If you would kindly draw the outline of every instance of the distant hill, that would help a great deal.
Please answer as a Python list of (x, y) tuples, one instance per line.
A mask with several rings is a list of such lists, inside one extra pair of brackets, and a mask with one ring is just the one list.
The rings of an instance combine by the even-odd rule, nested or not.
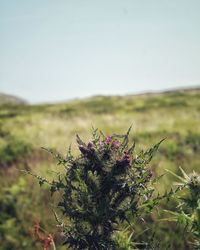
[[(83, 102), (84, 103), (88, 101), (99, 101), (103, 103), (105, 99), (110, 99), (112, 103), (113, 99), (115, 99), (119, 97), (124, 98), (132, 98), (130, 97), (136, 98), (140, 98), (162, 96), (177, 94), (189, 94), (196, 93), (200, 92), (200, 86), (195, 86), (197, 87), (180, 88), (176, 88), (162, 91), (157, 91), (147, 92), (132, 94), (132, 93), (125, 95), (96, 95), (88, 97), (82, 98), (76, 98), (69, 100), (62, 100), (53, 102), (49, 102), (39, 103), (33, 106), (38, 106), (44, 107), (47, 105), (54, 105), (55, 107), (64, 104), (69, 104), (79, 103)], [(29, 104), (27, 101), (19, 97), (12, 95), (1, 93), (0, 94), (0, 105), (6, 105), (4, 104), (15, 105), (20, 105)]]
[(1, 93), (0, 94), (0, 105), (8, 104), (15, 105), (19, 105), (26, 104), (28, 103), (24, 100), (18, 97), (14, 96)]
[(184, 87), (174, 88), (166, 90), (160, 91), (144, 92), (143, 93), (135, 94), (135, 96), (156, 96), (168, 94), (182, 93), (186, 93), (188, 92), (192, 93), (193, 91), (193, 93), (198, 92), (200, 91), (200, 86), (196, 86), (192, 87)]

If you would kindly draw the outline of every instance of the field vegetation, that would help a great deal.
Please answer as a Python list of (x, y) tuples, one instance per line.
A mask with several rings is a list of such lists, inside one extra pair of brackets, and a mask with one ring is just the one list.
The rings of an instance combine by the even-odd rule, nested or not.
[[(156, 177), (162, 175), (156, 187), (160, 194), (171, 189), (176, 178), (174, 175), (168, 173), (166, 169), (176, 174), (181, 175), (180, 165), (187, 174), (193, 171), (199, 172), (200, 158), (200, 89), (190, 89), (158, 94), (153, 94), (118, 96), (97, 96), (81, 100), (77, 99), (72, 101), (58, 104), (28, 105), (24, 103), (18, 103), (0, 102), (0, 181), (1, 185), (0, 194), (0, 250), (6, 250), (41, 249), (40, 244), (34, 241), (31, 231), (35, 222), (40, 222), (43, 228), (54, 235), (55, 242), (58, 249), (64, 249), (61, 244), (62, 238), (56, 226), (56, 222), (51, 209), (59, 198), (59, 195), (53, 196), (53, 204), (48, 188), (44, 185), (41, 189), (36, 180), (30, 176), (25, 176), (20, 170), (30, 170), (34, 173), (45, 176), (51, 180), (59, 168), (56, 163), (41, 147), (54, 148), (65, 156), (70, 143), (74, 152), (78, 155), (78, 148), (75, 142), (75, 135), (79, 134), (82, 139), (88, 142), (93, 127), (98, 128), (108, 135), (115, 133), (123, 134), (132, 123), (130, 140), (136, 142), (136, 150), (139, 154), (141, 149), (147, 148), (165, 138), (157, 154), (151, 162), (151, 170)], [(173, 200), (171, 201), (163, 201), (160, 205), (161, 209), (159, 215), (156, 211), (147, 216), (145, 220), (146, 226), (143, 228), (139, 220), (135, 221), (134, 233), (130, 239), (131, 231), (125, 224), (121, 225), (122, 230), (116, 236), (117, 240), (121, 245), (121, 249), (133, 249), (127, 239), (141, 241), (152, 236), (155, 230), (155, 239), (163, 239), (158, 249), (192, 249), (190, 233), (185, 234), (185, 227), (173, 221), (163, 220), (169, 216), (164, 210), (174, 210), (180, 201)], [(150, 230), (144, 231), (146, 227)]]

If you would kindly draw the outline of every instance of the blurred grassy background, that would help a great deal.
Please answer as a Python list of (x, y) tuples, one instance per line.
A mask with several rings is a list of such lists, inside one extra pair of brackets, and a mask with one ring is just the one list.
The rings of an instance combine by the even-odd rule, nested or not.
[[(36, 220), (40, 220), (46, 229), (53, 233), (55, 226), (55, 222), (50, 209), (51, 201), (49, 193), (44, 186), (41, 190), (36, 180), (22, 174), (18, 169), (29, 169), (38, 174), (52, 177), (52, 171), (58, 168), (50, 156), (40, 148), (43, 146), (55, 148), (64, 154), (71, 143), (76, 154), (75, 134), (77, 133), (84, 139), (89, 139), (92, 126), (101, 130), (106, 134), (123, 133), (133, 124), (131, 139), (136, 141), (138, 151), (142, 148), (146, 148), (166, 137), (166, 139), (160, 148), (159, 152), (151, 164), (156, 176), (165, 173), (165, 169), (169, 169), (179, 174), (179, 165), (187, 172), (199, 171), (200, 156), (200, 89), (192, 89), (156, 94), (147, 94), (135, 96), (130, 95), (124, 96), (97, 96), (81, 100), (74, 100), (69, 102), (56, 104), (30, 105), (23, 103), (8, 102), (0, 101), (0, 181), (1, 185), (0, 194), (0, 249), (41, 249), (31, 238), (30, 230)], [(171, 241), (172, 245), (171, 249), (189, 249), (187, 245), (183, 240), (178, 229), (173, 232), (169, 229), (175, 226), (161, 222), (158, 226), (164, 242)], [(162, 179), (158, 187), (160, 192), (170, 189), (174, 178), (167, 174)]]

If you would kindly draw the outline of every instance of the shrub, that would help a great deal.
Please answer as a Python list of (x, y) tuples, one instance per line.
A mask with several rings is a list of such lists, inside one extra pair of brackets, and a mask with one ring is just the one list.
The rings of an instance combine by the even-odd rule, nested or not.
[(0, 165), (3, 166), (7, 166), (12, 164), (21, 159), (30, 152), (31, 146), (31, 145), (25, 142), (14, 137), (9, 135), (10, 136), (5, 137), (6, 141), (3, 145), (0, 146)]
[[(130, 128), (125, 135), (117, 135), (105, 136), (97, 130), (93, 131), (92, 140), (87, 143), (83, 142), (77, 134), (77, 141), (80, 154), (77, 158), (73, 156), (70, 147), (66, 157), (64, 157), (54, 151), (47, 149), (57, 160), (59, 164), (64, 165), (64, 173), (58, 173), (57, 178), (52, 181), (48, 181), (47, 179), (29, 172), (39, 180), (40, 185), (45, 183), (49, 185), (51, 193), (62, 192), (58, 206), (61, 211), (68, 220), (67, 224), (59, 219), (55, 212), (56, 219), (63, 231), (65, 238), (64, 244), (68, 245), (72, 249), (91, 249), (122, 249), (119, 245), (120, 239), (116, 243), (115, 231), (119, 229), (122, 222), (126, 222), (130, 224), (129, 217), (137, 218), (141, 218), (152, 210), (159, 202), (162, 199), (170, 196), (174, 192), (165, 193), (163, 196), (155, 195), (155, 190), (153, 185), (156, 180), (148, 166), (152, 158), (159, 147), (161, 141), (146, 151), (142, 151), (137, 155), (135, 152), (135, 144), (129, 146), (129, 138)], [(133, 241), (126, 244), (134, 245)], [(148, 242), (144, 245), (148, 246)]]
[(29, 235), (28, 234), (28, 230), (26, 226), (26, 223), (22, 223), (21, 216), (22, 218), (22, 207), (24, 206), (23, 199), (21, 200), (19, 197), (19, 195), (24, 193), (24, 191), (27, 187), (26, 183), (24, 179), (20, 178), (18, 183), (14, 184), (7, 188), (1, 190), (0, 197), (0, 209), (1, 213), (0, 214), (0, 250), (13, 250), (11, 249), (20, 250), (32, 249), (33, 245), (28, 239)]
[(195, 152), (193, 153), (199, 153), (200, 151), (200, 135), (199, 133), (195, 133), (189, 132), (187, 136), (185, 141), (186, 143), (187, 144), (191, 146), (193, 151)]

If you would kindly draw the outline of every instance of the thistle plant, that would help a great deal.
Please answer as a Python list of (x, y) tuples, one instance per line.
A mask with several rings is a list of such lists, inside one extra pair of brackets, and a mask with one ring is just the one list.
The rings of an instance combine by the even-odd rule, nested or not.
[(169, 213), (174, 216), (172, 217), (167, 220), (175, 221), (179, 223), (183, 226), (185, 227), (185, 232), (192, 234), (193, 238), (193, 242), (191, 244), (193, 245), (193, 249), (200, 249), (200, 175), (193, 171), (193, 173), (188, 175), (185, 172), (181, 167), (180, 169), (182, 173), (182, 176), (179, 176), (168, 170), (171, 174), (175, 176), (180, 182), (176, 184), (183, 193), (182, 195), (175, 195), (178, 200), (178, 205), (176, 209), (176, 211), (166, 211)]
[(129, 145), (129, 138), (130, 128), (125, 135), (119, 135), (115, 134), (107, 136), (97, 130), (93, 130), (92, 139), (87, 143), (83, 142), (77, 134), (77, 142), (80, 153), (77, 157), (72, 156), (71, 148), (69, 148), (66, 158), (52, 150), (47, 149), (57, 160), (59, 165), (63, 165), (64, 171), (58, 175), (53, 181), (48, 181), (46, 178), (30, 173), (36, 177), (41, 185), (45, 183), (49, 185), (50, 190), (53, 195), (56, 192), (62, 193), (58, 206), (64, 217), (68, 219), (67, 223), (54, 212), (57, 222), (62, 229), (65, 238), (64, 243), (71, 249), (81, 250), (86, 249), (90, 250), (117, 249), (116, 243), (113, 236), (116, 230), (120, 229), (120, 224), (124, 222), (130, 223), (129, 218), (142, 217), (144, 213), (150, 212), (159, 202), (162, 199), (170, 195), (166, 193), (162, 196), (155, 196), (153, 184), (155, 180), (150, 169), (149, 164), (156, 151), (158, 150), (161, 141), (149, 149), (136, 154), (135, 149), (135, 143)]

